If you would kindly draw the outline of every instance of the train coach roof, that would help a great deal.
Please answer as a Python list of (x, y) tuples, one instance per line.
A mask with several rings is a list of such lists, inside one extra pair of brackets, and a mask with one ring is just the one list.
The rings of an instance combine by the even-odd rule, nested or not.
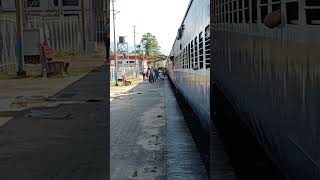
[[(182, 21), (180, 26), (182, 26), (187, 16), (191, 6), (193, 2), (193, 0), (190, 0), (189, 4), (188, 5), (187, 9)], [(171, 52), (168, 54), (171, 54), (174, 46), (175, 42), (176, 44), (177, 37), (177, 35), (174, 42), (174, 43), (173, 43)]]

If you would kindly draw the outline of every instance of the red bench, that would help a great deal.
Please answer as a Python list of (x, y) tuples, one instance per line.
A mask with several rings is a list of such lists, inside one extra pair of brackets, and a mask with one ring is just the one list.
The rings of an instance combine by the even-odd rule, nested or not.
[(53, 50), (45, 41), (42, 45), (41, 43), (43, 53), (43, 57), (44, 57), (45, 61), (44, 63), (46, 68), (46, 72), (48, 76), (53, 75), (60, 75), (62, 78), (63, 76), (63, 72), (68, 73), (68, 70), (70, 63), (66, 63), (62, 61), (54, 61), (53, 58)]
[(122, 77), (123, 85), (126, 86), (131, 85), (132, 81), (128, 80), (126, 75), (123, 75)]

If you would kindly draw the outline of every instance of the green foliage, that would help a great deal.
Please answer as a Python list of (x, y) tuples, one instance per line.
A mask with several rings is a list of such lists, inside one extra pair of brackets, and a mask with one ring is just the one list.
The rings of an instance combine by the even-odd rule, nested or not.
[(143, 48), (144, 48), (146, 57), (147, 56), (156, 56), (161, 54), (160, 50), (160, 46), (159, 45), (156, 37), (150, 33), (145, 33), (142, 38), (141, 40), (140, 47)]
[(141, 44), (140, 44), (136, 46), (136, 51), (134, 50), (130, 53), (132, 54), (136, 54), (140, 56), (143, 56), (144, 55), (144, 51)]

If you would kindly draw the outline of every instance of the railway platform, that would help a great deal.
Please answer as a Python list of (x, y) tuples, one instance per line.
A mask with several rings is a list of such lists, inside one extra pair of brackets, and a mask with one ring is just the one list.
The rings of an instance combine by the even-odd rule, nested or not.
[(111, 117), (110, 120), (110, 155), (110, 165), (111, 179), (159, 179), (177, 180), (181, 179), (185, 180), (192, 179), (205, 180), (209, 179), (206, 171), (191, 134), (184, 119), (183, 114), (167, 79), (152, 84), (145, 81), (129, 91), (125, 95), (118, 97), (111, 101), (110, 108)]

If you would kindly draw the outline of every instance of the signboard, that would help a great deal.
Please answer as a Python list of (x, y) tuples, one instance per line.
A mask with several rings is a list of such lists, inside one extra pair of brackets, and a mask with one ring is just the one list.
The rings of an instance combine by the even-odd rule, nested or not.
[(41, 44), (43, 41), (44, 40), (42, 30), (39, 28), (26, 28), (23, 33), (24, 41), (24, 55), (27, 56), (37, 56), (41, 55)]

